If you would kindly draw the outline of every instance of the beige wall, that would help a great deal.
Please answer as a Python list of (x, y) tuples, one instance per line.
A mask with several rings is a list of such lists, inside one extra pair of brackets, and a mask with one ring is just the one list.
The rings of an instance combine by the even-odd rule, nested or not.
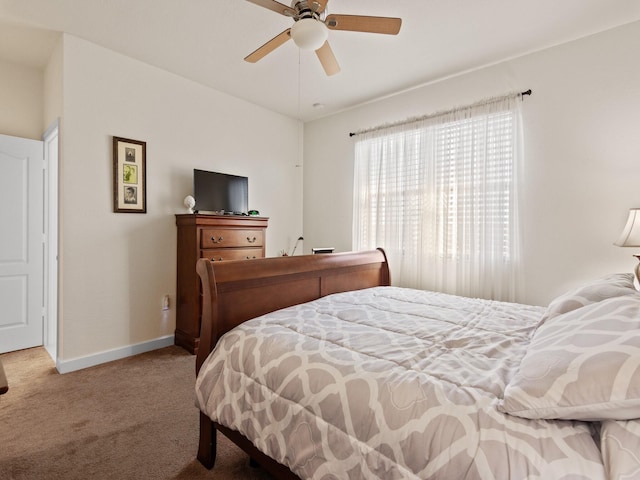
[(44, 83), (44, 95), (43, 120), (42, 127), (43, 131), (50, 127), (57, 119), (62, 120), (63, 112), (63, 103), (62, 90), (63, 80), (62, 76), (63, 60), (63, 47), (62, 34), (53, 48), (51, 55), (43, 73)]
[[(267, 256), (275, 256), (281, 250), (290, 250), (302, 231), (301, 123), (68, 35), (62, 35), (45, 69), (28, 68), (0, 61), (0, 133), (38, 139), (54, 120), (60, 117), (60, 284), (58, 365), (66, 371), (121, 356), (135, 346), (171, 336), (175, 330), (176, 213), (185, 213), (183, 198), (192, 192), (192, 170), (198, 168), (249, 176), (249, 207), (270, 218), (267, 234)], [(147, 214), (117, 214), (112, 212), (112, 135), (147, 141)], [(169, 294), (173, 306), (167, 313), (160, 310), (163, 295)]]
[[(62, 267), (60, 332), (62, 341), (59, 355), (61, 359), (72, 359), (173, 334), (175, 326), (174, 308), (167, 313), (160, 311), (163, 294), (169, 294), (175, 305), (176, 240), (175, 213), (184, 213), (183, 198), (191, 192), (192, 170), (198, 168), (249, 176), (249, 205), (271, 219), (267, 233), (267, 254), (271, 256), (291, 243), (301, 232), (301, 173), (298, 167), (298, 122), (221, 93), (72, 36), (65, 35), (63, 49), (63, 88), (64, 110), (61, 161), (61, 263)], [(112, 135), (147, 141), (147, 215), (112, 213)]]
[(0, 133), (8, 135), (40, 140), (44, 131), (42, 127), (43, 111), (43, 97), (44, 93), (43, 78), (41, 70), (16, 64), (0, 59)]
[(462, 105), (503, 93), (533, 89), (533, 95), (524, 99), (524, 123), (526, 162), (524, 199), (526, 302), (545, 305), (555, 296), (580, 281), (615, 271), (632, 271), (636, 261), (631, 256), (632, 251), (612, 246), (625, 224), (628, 208), (640, 206), (640, 70), (637, 51), (640, 40), (640, 22), (416, 89), (329, 117), (305, 124), (304, 235), (307, 250), (315, 246), (334, 246), (339, 250), (351, 249), (351, 221), (354, 141), (348, 136), (348, 132)]

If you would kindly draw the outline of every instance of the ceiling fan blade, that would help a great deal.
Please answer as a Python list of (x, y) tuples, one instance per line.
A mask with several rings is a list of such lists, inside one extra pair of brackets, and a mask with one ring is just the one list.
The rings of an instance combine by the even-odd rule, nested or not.
[(316, 50), (316, 53), (327, 75), (331, 76), (340, 72), (340, 68), (333, 52), (327, 40), (320, 49)]
[(318, 13), (323, 13), (326, 8), (328, 1), (329, 0), (310, 0), (309, 3), (311, 8)]
[(250, 2), (286, 16), (292, 17), (296, 15), (295, 10), (285, 5), (274, 0), (247, 0)]
[(290, 33), (290, 29), (287, 29), (257, 49), (245, 58), (244, 60), (250, 63), (255, 63), (280, 46), (287, 42), (291, 38)]
[(399, 33), (402, 22), (400, 18), (351, 15), (347, 15), (331, 14), (325, 19), (325, 23), (329, 29), (336, 30), (357, 31), (362, 32), (377, 33), (395, 35)]

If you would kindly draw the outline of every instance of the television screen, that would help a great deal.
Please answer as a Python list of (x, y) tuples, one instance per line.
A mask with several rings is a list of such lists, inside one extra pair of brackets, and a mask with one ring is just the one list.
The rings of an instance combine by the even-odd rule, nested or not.
[(235, 214), (237, 215), (246, 214), (248, 210), (248, 178), (246, 177), (194, 169), (194, 175), (193, 194), (196, 203), (195, 210), (199, 212), (212, 212), (220, 214)]

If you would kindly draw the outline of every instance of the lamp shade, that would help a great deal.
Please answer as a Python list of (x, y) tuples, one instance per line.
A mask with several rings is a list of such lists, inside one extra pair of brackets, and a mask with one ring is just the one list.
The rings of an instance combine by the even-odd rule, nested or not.
[(291, 37), (298, 47), (305, 50), (318, 50), (324, 44), (328, 37), (328, 30), (325, 24), (318, 20), (311, 18), (304, 18), (297, 21), (291, 28)]
[(633, 208), (635, 209), (630, 209), (628, 219), (620, 238), (615, 243), (615, 245), (623, 247), (640, 247), (640, 208)]

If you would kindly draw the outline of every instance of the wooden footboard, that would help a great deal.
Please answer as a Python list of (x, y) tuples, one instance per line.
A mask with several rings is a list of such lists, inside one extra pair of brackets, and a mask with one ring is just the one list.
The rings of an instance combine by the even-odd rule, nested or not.
[[(310, 301), (330, 294), (373, 287), (390, 285), (390, 276), (386, 255), (382, 249), (370, 251), (268, 258), (245, 261), (212, 262), (207, 259), (199, 259), (196, 268), (202, 283), (202, 319), (199, 348), (196, 361), (196, 374), (223, 334), (245, 321), (276, 310)], [(207, 468), (211, 468), (215, 460), (215, 425), (205, 416), (201, 414), (198, 458)], [(255, 454), (235, 433), (230, 435), (221, 429), (228, 436), (251, 455)], [(259, 463), (265, 466), (265, 458), (260, 458)]]

